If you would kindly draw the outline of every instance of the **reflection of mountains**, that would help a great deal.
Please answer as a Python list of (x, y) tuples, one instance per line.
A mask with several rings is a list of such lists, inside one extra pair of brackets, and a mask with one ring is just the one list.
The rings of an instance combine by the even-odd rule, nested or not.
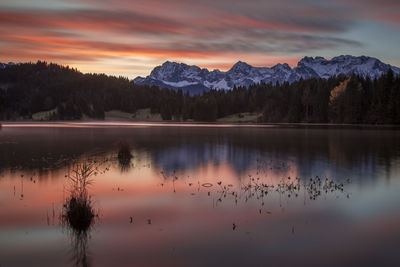
[(356, 169), (370, 175), (384, 167), (389, 171), (393, 161), (399, 158), (400, 152), (400, 138), (397, 131), (387, 130), (323, 129), (256, 128), (229, 128), (167, 127), (147, 127), (143, 128), (37, 128), (30, 129), (12, 128), (4, 128), (0, 134), (0, 168), (22, 168), (33, 169), (62, 167), (64, 162), (71, 158), (97, 151), (104, 153), (117, 153), (117, 145), (120, 140), (125, 140), (131, 144), (133, 150), (149, 153), (154, 164), (167, 171), (178, 170), (184, 170), (212, 162), (218, 165), (226, 162), (231, 164), (238, 173), (246, 171), (260, 159), (271, 160), (275, 162), (291, 162), (296, 165), (299, 175), (310, 175), (314, 172), (320, 172), (333, 167), (340, 171)]
[(207, 144), (195, 143), (187, 143), (181, 144), (164, 149), (156, 151), (152, 154), (152, 162), (167, 172), (175, 171), (181, 171), (198, 167), (210, 162), (216, 165), (219, 165), (223, 163), (229, 163), (236, 172), (240, 173), (250, 168), (256, 161), (261, 156), (261, 152), (247, 147), (237, 147), (227, 144), (220, 144), (214, 145), (209, 143)]

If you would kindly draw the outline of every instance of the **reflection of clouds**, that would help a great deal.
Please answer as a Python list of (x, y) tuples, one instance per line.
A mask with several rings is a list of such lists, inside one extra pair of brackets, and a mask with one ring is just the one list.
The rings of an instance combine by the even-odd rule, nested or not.
[[(368, 266), (368, 261), (372, 259), (390, 266), (398, 262), (396, 250), (399, 237), (399, 212), (398, 197), (400, 164), (395, 133), (358, 132), (354, 135), (349, 133), (339, 138), (336, 132), (327, 139), (328, 132), (285, 130), (253, 131), (237, 130), (181, 132), (177, 129), (158, 132), (154, 129), (115, 130), (102, 134), (100, 129), (93, 132), (95, 144), (85, 130), (76, 135), (80, 142), (74, 149), (68, 147), (77, 142), (62, 135), (55, 135), (60, 141), (49, 147), (45, 140), (40, 144), (25, 142), (29, 155), (38, 156), (52, 150), (65, 155), (68, 151), (81, 154), (102, 146), (105, 155), (114, 157), (100, 168), (92, 192), (101, 210), (101, 221), (91, 233), (94, 237), (74, 235), (71, 243), (62, 243), (63, 237), (57, 226), (46, 226), (45, 213), (52, 205), (61, 206), (60, 195), (67, 168), (40, 173), (34, 169), (38, 183), (31, 182), (29, 172), (19, 170), (0, 179), (0, 199), (3, 207), (0, 211), (0, 247), (5, 247), (0, 253), (1, 260), (20, 266), (63, 266), (68, 262), (64, 251), (71, 249), (70, 255), (80, 263), (104, 266), (112, 266), (121, 263), (131, 266), (188, 265), (205, 266), (217, 264), (224, 265), (260, 265), (260, 262), (276, 265), (326, 266), (328, 262), (334, 266), (359, 265)], [(340, 192), (324, 193), (314, 201), (309, 200), (301, 193), (296, 197), (284, 186), (282, 192), (270, 191), (262, 199), (247, 194), (239, 195), (237, 205), (232, 191), (239, 192), (257, 173), (264, 179), (256, 182), (276, 186), (289, 176), (307, 178), (326, 175), (333, 180), (350, 177), (352, 182), (344, 187), (351, 195), (350, 199)], [(115, 141), (125, 134), (134, 144), (132, 167), (127, 173), (121, 173), (116, 160)], [(17, 184), (18, 196), (20, 179), (24, 179), (24, 201), (12, 197), (12, 185)], [(175, 182), (176, 193), (173, 193), (172, 179), (162, 179), (161, 170), (168, 170), (180, 178)], [(215, 204), (221, 196), (220, 181), (230, 189), (225, 199)], [(363, 181), (367, 178), (369, 182), (359, 186), (354, 178)], [(24, 161), (15, 156), (17, 167)], [(213, 187), (202, 187), (201, 183), (212, 183)], [(23, 244), (16, 251), (14, 243)], [(2, 156), (8, 153), (2, 147)], [(238, 227), (232, 231), (232, 222)], [(10, 166), (4, 161), (2, 167)], [(386, 174), (391, 180), (385, 181)], [(128, 222), (132, 215), (133, 223)], [(110, 171), (103, 171), (110, 166)], [(45, 180), (47, 176), (54, 179)]]

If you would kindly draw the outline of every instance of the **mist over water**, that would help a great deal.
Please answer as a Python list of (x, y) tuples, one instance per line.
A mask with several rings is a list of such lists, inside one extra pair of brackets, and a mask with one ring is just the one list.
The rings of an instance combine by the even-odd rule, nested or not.
[[(397, 253), (400, 236), (400, 136), (398, 130), (353, 128), (230, 127), (187, 125), (183, 127), (145, 124), (116, 125), (68, 124), (52, 125), (30, 124), (5, 124), (0, 132), (0, 266), (130, 266), (134, 265), (215, 266), (271, 265), (290, 266), (320, 265), (329, 266), (368, 266), (400, 264)], [(86, 163), (93, 167), (92, 182), (87, 189), (96, 218), (90, 228), (78, 237), (62, 220), (65, 202), (69, 198), (68, 181), (76, 165)], [(118, 156), (121, 142), (127, 143), (132, 157), (125, 161)]]

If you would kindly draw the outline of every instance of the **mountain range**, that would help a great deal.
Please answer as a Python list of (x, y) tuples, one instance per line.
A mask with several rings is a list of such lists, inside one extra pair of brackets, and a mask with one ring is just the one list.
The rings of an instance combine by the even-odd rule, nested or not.
[(389, 65), (382, 62), (377, 58), (362, 56), (341, 55), (328, 60), (322, 57), (305, 57), (298, 62), (297, 66), (292, 68), (287, 64), (278, 64), (270, 68), (266, 67), (254, 67), (242, 61), (237, 62), (230, 70), (224, 72), (217, 69), (212, 71), (192, 65), (167, 61), (160, 66), (155, 67), (148, 77), (138, 77), (133, 80), (134, 84), (154, 86), (155, 85), (161, 88), (168, 88), (176, 90), (180, 89), (191, 94), (200, 94), (211, 89), (224, 90), (231, 90), (235, 86), (242, 86), (247, 87), (253, 84), (262, 82), (275, 84), (287, 82), (291, 83), (301, 79), (320, 78), (326, 79), (330, 77), (342, 74), (348, 75), (355, 74), (365, 77), (369, 76), (371, 79), (378, 78), (391, 68), (396, 75), (400, 75), (400, 68)]
[(5, 63), (1, 63), (0, 61), (0, 69), (3, 69), (7, 67), (17, 65), (21, 63), (17, 63), (17, 64), (13, 62)]

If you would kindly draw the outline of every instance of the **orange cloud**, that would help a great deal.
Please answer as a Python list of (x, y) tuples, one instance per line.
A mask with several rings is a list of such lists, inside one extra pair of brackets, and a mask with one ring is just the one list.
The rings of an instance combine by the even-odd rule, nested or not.
[[(127, 60), (139, 59), (142, 69), (148, 69), (150, 62), (160, 63), (166, 60), (175, 60), (187, 62), (199, 62), (204, 66), (212, 68), (217, 66), (227, 70), (236, 60), (242, 60), (257, 66), (263, 66), (286, 62), (295, 65), (298, 58), (307, 55), (313, 55), (319, 51), (334, 50), (340, 54), (343, 49), (360, 48), (362, 43), (339, 35), (346, 32), (353, 26), (353, 20), (348, 19), (355, 14), (340, 7), (339, 0), (330, 0), (334, 4), (326, 5), (316, 1), (301, 2), (284, 0), (264, 2), (260, 1), (247, 3), (237, 0), (199, 1), (189, 0), (184, 2), (176, 0), (158, 1), (154, 0), (118, 1), (105, 0), (101, 1), (85, 0), (76, 2), (74, 8), (45, 7), (38, 4), (30, 4), (35, 9), (23, 8), (0, 8), (0, 42), (2, 46), (3, 60), (22, 61), (43, 59), (60, 63), (76, 65), (84, 63), (95, 62), (92, 69), (99, 69), (98, 64), (113, 60), (120, 60), (121, 65), (132, 65), (133, 62), (126, 64)], [(130, 76), (136, 76), (131, 72)]]

